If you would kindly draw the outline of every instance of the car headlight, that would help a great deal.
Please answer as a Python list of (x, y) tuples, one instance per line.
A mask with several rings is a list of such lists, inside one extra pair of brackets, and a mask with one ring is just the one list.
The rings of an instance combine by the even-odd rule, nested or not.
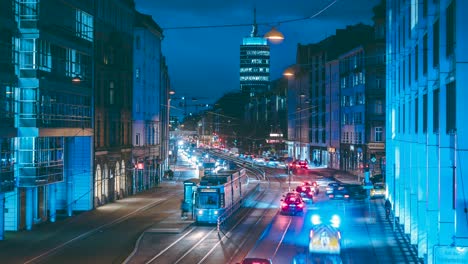
[(203, 214), (203, 211), (202, 210), (198, 210), (198, 214), (201, 215)]

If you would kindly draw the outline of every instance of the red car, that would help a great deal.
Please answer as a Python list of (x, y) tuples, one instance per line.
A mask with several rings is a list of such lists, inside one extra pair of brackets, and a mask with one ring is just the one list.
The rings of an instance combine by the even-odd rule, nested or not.
[(285, 214), (292, 214), (294, 215), (298, 213), (303, 213), (304, 207), (304, 202), (300, 194), (295, 192), (293, 193), (289, 193), (283, 198), (285, 199), (281, 199), (280, 213)]
[(290, 168), (293, 169), (300, 169), (300, 168), (304, 169), (308, 169), (308, 162), (304, 160), (298, 160), (291, 162), (289, 165)]
[(304, 186), (310, 186), (314, 192), (314, 195), (317, 195), (319, 192), (319, 186), (316, 181), (305, 181), (301, 184)]

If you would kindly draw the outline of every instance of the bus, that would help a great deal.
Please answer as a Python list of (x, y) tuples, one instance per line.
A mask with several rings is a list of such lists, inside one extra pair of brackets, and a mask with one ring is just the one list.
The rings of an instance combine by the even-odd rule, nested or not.
[(216, 224), (218, 221), (218, 217), (222, 216), (227, 210), (231, 210), (240, 204), (247, 190), (248, 177), (244, 168), (236, 171), (223, 171), (222, 174), (213, 174), (202, 177), (196, 189), (194, 199), (194, 205), (195, 221), (199, 223)]

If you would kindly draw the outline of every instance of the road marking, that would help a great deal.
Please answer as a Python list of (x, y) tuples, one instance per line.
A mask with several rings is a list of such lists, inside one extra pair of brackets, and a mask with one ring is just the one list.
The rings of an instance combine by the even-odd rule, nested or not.
[(153, 258), (146, 262), (146, 264), (148, 264), (155, 260), (156, 259), (164, 253), (181, 240), (183, 239), (192, 232), (195, 228), (196, 227), (192, 227), (191, 229), (178, 239), (172, 243), (163, 250), (157, 255), (153, 257)]
[(77, 240), (83, 238), (99, 231), (104, 228), (121, 222), (125, 220), (131, 216), (137, 213), (162, 202), (166, 200), (162, 199), (161, 199), (153, 202), (125, 215), (109, 223), (100, 226), (96, 228), (82, 234), (51, 249), (31, 259), (24, 262), (24, 264), (33, 263), (33, 262), (53, 253), (56, 251)]
[(280, 245), (281, 245), (283, 240), (284, 240), (286, 234), (292, 221), (292, 217), (289, 217), (289, 221), (287, 227), (286, 227), (284, 232), (278, 244), (272, 257), (272, 259), (274, 259), (279, 249)]

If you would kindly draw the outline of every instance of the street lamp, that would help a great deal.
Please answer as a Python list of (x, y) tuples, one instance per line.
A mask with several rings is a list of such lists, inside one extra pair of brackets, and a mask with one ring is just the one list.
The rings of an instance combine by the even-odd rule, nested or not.
[(276, 29), (276, 27), (272, 27), (272, 29), (264, 35), (264, 37), (273, 43), (280, 43), (284, 40), (284, 36), (281, 32)]

